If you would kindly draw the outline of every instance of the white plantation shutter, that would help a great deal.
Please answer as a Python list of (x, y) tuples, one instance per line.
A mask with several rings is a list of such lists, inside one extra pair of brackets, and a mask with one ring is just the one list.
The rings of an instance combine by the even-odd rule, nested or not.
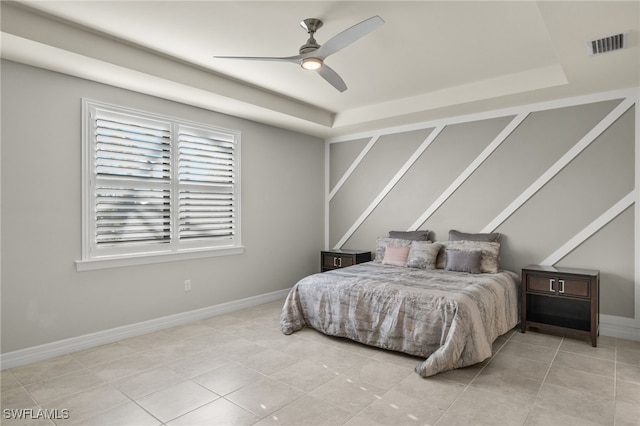
[(239, 133), (89, 101), (84, 101), (85, 131), (85, 173), (84, 190), (83, 260), (187, 252), (240, 247), (238, 206)]
[(235, 231), (235, 197), (236, 169), (235, 145), (232, 139), (182, 126), (179, 130), (179, 146), (178, 167), (179, 189), (179, 238), (183, 240), (205, 238), (222, 241), (234, 239)]
[(95, 238), (96, 247), (130, 244), (153, 243), (168, 243), (171, 239), (171, 163), (170, 142), (171, 130), (168, 124), (140, 120), (134, 117), (102, 111), (96, 111), (92, 118), (95, 128), (95, 173), (96, 177), (95, 200)]

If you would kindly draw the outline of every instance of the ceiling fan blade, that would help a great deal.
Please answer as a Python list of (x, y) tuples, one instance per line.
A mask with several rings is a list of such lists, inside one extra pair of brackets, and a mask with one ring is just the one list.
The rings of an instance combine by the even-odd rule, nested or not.
[(381, 17), (376, 15), (357, 24), (347, 29), (336, 35), (323, 44), (315, 53), (315, 55), (323, 59), (336, 52), (342, 49), (376, 29), (383, 25), (385, 22)]
[(270, 61), (289, 62), (298, 63), (304, 58), (309, 55), (294, 55), (296, 56), (284, 57), (252, 57), (230, 56), (214, 56), (214, 58), (229, 59), (245, 60), (266, 61)]
[(340, 92), (344, 92), (347, 88), (346, 84), (340, 76), (331, 68), (325, 64), (321, 68), (317, 70), (318, 74), (322, 77)]

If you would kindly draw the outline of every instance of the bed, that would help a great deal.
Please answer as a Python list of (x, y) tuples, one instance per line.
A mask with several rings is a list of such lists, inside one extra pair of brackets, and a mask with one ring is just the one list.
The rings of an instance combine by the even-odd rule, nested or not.
[[(425, 358), (414, 370), (423, 377), (428, 377), (441, 372), (478, 363), (490, 357), (494, 340), (518, 324), (519, 276), (513, 272), (497, 269), (499, 242), (461, 240), (436, 243), (391, 238), (377, 239), (376, 260), (305, 277), (292, 287), (285, 301), (280, 320), (283, 333), (290, 334), (305, 327), (310, 327), (328, 335), (348, 338), (361, 343)], [(397, 260), (397, 247), (405, 247)]]

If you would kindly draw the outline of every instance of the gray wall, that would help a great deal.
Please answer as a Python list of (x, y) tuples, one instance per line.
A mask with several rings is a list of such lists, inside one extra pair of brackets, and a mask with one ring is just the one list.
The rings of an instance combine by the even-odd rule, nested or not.
[[(618, 94), (614, 98), (595, 101), (577, 100), (551, 104), (547, 107), (527, 106), (510, 111), (486, 114), (481, 117), (458, 118), (401, 129), (386, 129), (376, 134), (347, 136), (329, 140), (329, 195), (329, 228), (326, 235), (328, 246), (355, 249), (374, 249), (376, 237), (385, 236), (389, 230), (429, 229), (433, 240), (446, 240), (450, 229), (471, 232), (502, 232), (501, 267), (518, 272), (529, 263), (543, 263), (601, 270), (601, 315), (628, 319), (638, 318), (634, 261), (639, 257), (634, 241), (636, 230), (636, 117), (634, 102), (627, 100), (613, 124), (589, 139), (588, 134), (625, 99)], [(483, 162), (440, 204), (438, 200), (518, 114), (526, 114), (525, 118)], [(584, 138), (593, 140), (530, 197), (523, 197), (528, 188)], [(489, 226), (513, 201), (522, 200), (522, 205), (495, 226)], [(406, 163), (426, 139), (438, 134), (414, 163)], [(578, 244), (555, 257), (551, 256), (577, 236)], [(598, 218), (608, 214), (614, 216), (602, 226), (598, 225)], [(433, 213), (421, 222), (420, 217), (431, 208)], [(362, 157), (365, 147), (377, 138), (370, 150)], [(386, 192), (389, 183), (396, 180), (395, 186)], [(614, 207), (621, 200), (626, 200), (618, 210)]]
[[(9, 352), (38, 345), (289, 288), (300, 278), (319, 269), (319, 253), (323, 245), (323, 212), (324, 140), (108, 86), (7, 61), (2, 61), (2, 100), (1, 213), (2, 353)], [(241, 255), (81, 272), (76, 272), (74, 262), (81, 258), (81, 97), (242, 131), (242, 233), (245, 252)], [(193, 291), (185, 293), (183, 287), (185, 279), (191, 279)]]

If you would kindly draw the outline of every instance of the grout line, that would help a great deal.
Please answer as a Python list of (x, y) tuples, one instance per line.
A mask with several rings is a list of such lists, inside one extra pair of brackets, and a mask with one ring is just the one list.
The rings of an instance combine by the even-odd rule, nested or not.
[[(539, 396), (545, 383), (552, 366), (559, 352), (563, 342), (565, 338), (562, 337), (560, 342), (552, 359), (542, 380), (532, 406), (532, 410), (536, 406)], [(531, 414), (531, 410), (530, 410), (525, 421), (525, 425), (528, 420)]]

